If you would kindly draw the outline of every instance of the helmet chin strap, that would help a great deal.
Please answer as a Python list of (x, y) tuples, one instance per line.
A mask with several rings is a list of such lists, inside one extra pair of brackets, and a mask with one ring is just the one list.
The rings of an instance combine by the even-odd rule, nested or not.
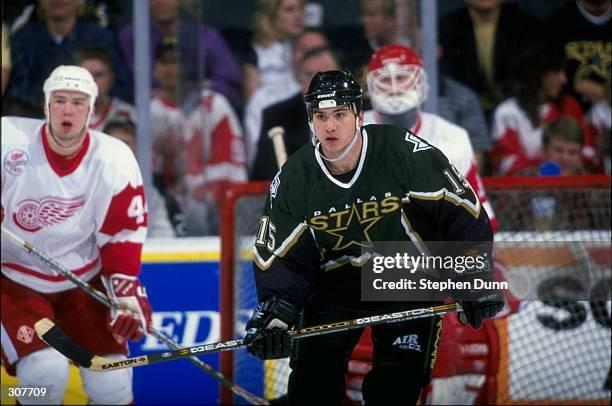
[(357, 140), (360, 133), (359, 122), (359, 118), (360, 117), (356, 116), (355, 123), (355, 130), (354, 135), (350, 143), (346, 146), (338, 157), (334, 158), (329, 158), (325, 157), (321, 148), (320, 147), (321, 143), (317, 139), (312, 122), (308, 122), (313, 135), (311, 141), (314, 146), (316, 151), (321, 157), (323, 159), (328, 162), (336, 162), (344, 158), (349, 153), (356, 143)]

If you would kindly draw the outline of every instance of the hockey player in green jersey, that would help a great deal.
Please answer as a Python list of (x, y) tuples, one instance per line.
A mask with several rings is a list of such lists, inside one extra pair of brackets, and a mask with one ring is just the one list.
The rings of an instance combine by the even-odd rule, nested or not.
[[(263, 360), (291, 356), (288, 398), (290, 404), (340, 404), (344, 396), (344, 379), (349, 356), (363, 331), (353, 330), (301, 339), (293, 343), (286, 331), (294, 325), (309, 326), (417, 307), (416, 302), (383, 302), (361, 301), (361, 267), (372, 257), (363, 251), (378, 241), (406, 241), (407, 246), (419, 241), (492, 241), (491, 227), (485, 211), (469, 185), (457, 172), (442, 153), (404, 128), (390, 125), (364, 125), (361, 104), (362, 91), (348, 70), (318, 72), (304, 97), (314, 138), (313, 145), (304, 146), (288, 159), (271, 184), (254, 247), (255, 277), (260, 304), (246, 326), (245, 340), (250, 353)], [(365, 376), (362, 391), (366, 404), (415, 404), (422, 387), (428, 383), (435, 356), (441, 322), (440, 318), (425, 318), (407, 322), (376, 325), (372, 327), (373, 348), (373, 369)], [(462, 302), (464, 319), (477, 329), (483, 320), (494, 316), (503, 306), (502, 295), (483, 291)], [(399, 337), (410, 337), (411, 347), (394, 345)]]

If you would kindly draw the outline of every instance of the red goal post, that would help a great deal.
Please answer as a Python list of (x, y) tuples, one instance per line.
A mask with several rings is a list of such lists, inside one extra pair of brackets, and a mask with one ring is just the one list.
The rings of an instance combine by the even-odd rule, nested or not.
[[(546, 241), (586, 239), (610, 241), (610, 195), (611, 177), (606, 175), (590, 175), (571, 177), (499, 177), (483, 178), (484, 185), (500, 226), (495, 240), (508, 241)], [(249, 256), (264, 200), (268, 192), (269, 182), (252, 182), (233, 185), (228, 191), (221, 210), (221, 284), (220, 288), (221, 340), (227, 340), (243, 334), (244, 323), (248, 318), (248, 309), (254, 307), (256, 299)], [(243, 351), (242, 355), (239, 351), (221, 353), (220, 368), (223, 373), (245, 388), (260, 396), (271, 398), (281, 395), (286, 388), (287, 366), (273, 363), (259, 364)], [(234, 402), (231, 392), (221, 388), (221, 404), (230, 404)], [(497, 397), (498, 401), (514, 403), (513, 399)]]

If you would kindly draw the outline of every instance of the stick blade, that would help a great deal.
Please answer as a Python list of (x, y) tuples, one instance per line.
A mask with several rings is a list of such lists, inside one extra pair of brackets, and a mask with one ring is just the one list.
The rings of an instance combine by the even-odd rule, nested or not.
[(34, 328), (39, 338), (45, 342), (81, 367), (87, 368), (91, 367), (94, 355), (76, 343), (48, 318), (43, 318), (35, 323)]

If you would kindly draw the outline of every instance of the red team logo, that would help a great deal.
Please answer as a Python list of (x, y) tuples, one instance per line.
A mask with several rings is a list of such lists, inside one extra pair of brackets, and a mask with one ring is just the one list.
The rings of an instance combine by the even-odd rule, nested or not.
[(29, 161), (29, 156), (26, 151), (21, 150), (17, 149), (9, 152), (6, 156), (4, 160), (4, 164), (5, 170), (9, 173), (13, 175), (20, 175), (24, 172), (27, 165)]
[(17, 205), (18, 209), (13, 215), (13, 219), (18, 226), (26, 231), (35, 232), (46, 226), (51, 226), (66, 221), (84, 206), (85, 200), (85, 196), (82, 196), (70, 199), (46, 197), (39, 201), (31, 199), (24, 200)]
[(18, 330), (17, 335), (17, 339), (25, 343), (26, 344), (30, 344), (32, 341), (34, 336), (34, 332), (32, 328), (26, 325), (22, 325)]

